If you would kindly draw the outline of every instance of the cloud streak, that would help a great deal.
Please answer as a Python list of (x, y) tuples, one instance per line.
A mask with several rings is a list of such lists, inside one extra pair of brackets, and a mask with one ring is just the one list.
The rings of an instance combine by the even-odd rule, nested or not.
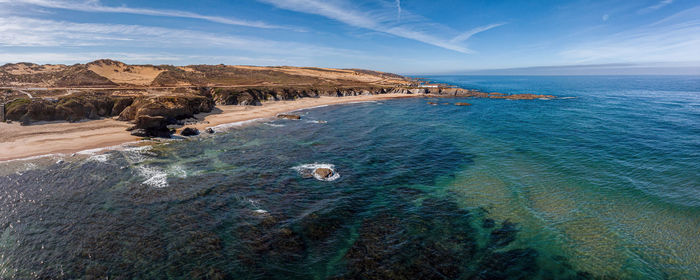
[(0, 22), (0, 47), (88, 47), (121, 48), (137, 46), (143, 48), (163, 49), (172, 46), (197, 49), (208, 48), (243, 50), (258, 53), (313, 56), (320, 55), (352, 55), (358, 53), (350, 50), (337, 49), (299, 43), (285, 42), (254, 38), (168, 28), (137, 25), (82, 23), (37, 19), (22, 17), (1, 17)]
[(674, 0), (663, 0), (658, 3), (654, 5), (644, 8), (638, 11), (639, 14), (645, 14), (662, 8), (673, 3)]
[(397, 10), (397, 18), (400, 22), (402, 10), (401, 6), (401, 2), (400, 0), (396, 0), (395, 2)]
[(495, 23), (497, 24), (492, 24), (484, 26), (481, 26), (468, 31), (457, 36), (452, 39), (451, 42), (455, 43), (462, 42), (466, 41), (474, 35), (500, 26), (507, 24), (505, 23)]
[(583, 43), (567, 49), (559, 54), (566, 59), (573, 59), (579, 63), (589, 63), (593, 62), (600, 63), (627, 61), (641, 62), (660, 61), (700, 61), (700, 36), (700, 7), (695, 7), (675, 14), (652, 24), (638, 28), (614, 34), (600, 40)]
[[(469, 36), (461, 36), (466, 38), (460, 40), (451, 40), (432, 35), (438, 32), (427, 32), (423, 30), (435, 25), (430, 23), (420, 24), (403, 24), (395, 22), (393, 16), (388, 16), (386, 11), (372, 11), (359, 8), (352, 3), (344, 0), (257, 0), (260, 2), (267, 3), (279, 8), (308, 14), (312, 14), (322, 16), (351, 26), (388, 34), (407, 39), (413, 40), (445, 49), (467, 54), (474, 52), (460, 43), (466, 40)], [(406, 11), (401, 10), (399, 0), (396, 4), (397, 11), (406, 15)], [(487, 28), (478, 32), (482, 32), (494, 27)]]
[(24, 4), (25, 5), (32, 5), (46, 8), (71, 10), (85, 12), (114, 13), (133, 14), (140, 15), (187, 18), (203, 20), (222, 24), (249, 27), (268, 29), (287, 29), (301, 31), (301, 29), (270, 24), (260, 21), (250, 21), (228, 17), (212, 16), (183, 11), (173, 10), (162, 10), (138, 8), (132, 8), (124, 6), (116, 7), (102, 5), (99, 1), (73, 1), (51, 0), (0, 0), (0, 4), (7, 3), (14, 5)]

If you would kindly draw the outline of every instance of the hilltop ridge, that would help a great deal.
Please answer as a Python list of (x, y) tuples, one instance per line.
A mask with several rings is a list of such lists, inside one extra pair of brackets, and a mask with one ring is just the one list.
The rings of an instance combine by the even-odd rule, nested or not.
[(410, 83), (411, 79), (395, 74), (359, 69), (340, 69), (309, 67), (274, 66), (214, 65), (193, 65), (183, 66), (161, 65), (131, 65), (115, 60), (102, 59), (84, 64), (64, 65), (22, 63), (6, 64), (0, 67), (0, 87), (31, 88), (61, 88), (70, 87), (81, 88), (146, 87), (241, 86), (251, 85), (262, 86), (298, 85), (331, 86), (393, 86)]

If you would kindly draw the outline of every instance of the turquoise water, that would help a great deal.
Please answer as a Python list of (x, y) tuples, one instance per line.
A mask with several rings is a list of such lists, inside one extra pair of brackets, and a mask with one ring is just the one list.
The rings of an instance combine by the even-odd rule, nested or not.
[[(210, 136), (159, 143), (144, 143), (104, 153), (88, 153), (0, 163), (0, 278), (144, 278), (325, 279), (329, 278), (542, 279), (700, 279), (700, 77), (487, 77), (443, 76), (430, 78), (469, 88), (512, 93), (540, 93), (576, 98), (520, 101), (457, 98), (433, 100), (420, 98), (331, 106), (302, 111), (302, 121), (264, 120)], [(309, 164), (332, 164), (339, 177), (332, 182), (301, 177), (297, 169)], [(428, 105), (428, 101), (441, 103), (468, 102), (474, 106)]]

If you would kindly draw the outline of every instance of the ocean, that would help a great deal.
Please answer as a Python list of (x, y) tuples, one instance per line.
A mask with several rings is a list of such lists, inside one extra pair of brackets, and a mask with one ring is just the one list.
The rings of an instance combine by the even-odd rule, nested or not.
[[(0, 278), (37, 278), (66, 279), (100, 277), (123, 279), (447, 279), (700, 279), (700, 76), (430, 76), (431, 80), (490, 92), (551, 94), (560, 98), (545, 100), (516, 100), (452, 98), (413, 98), (328, 106), (300, 111), (302, 120), (261, 120), (240, 126), (221, 127), (219, 133), (186, 139), (139, 143), (118, 149), (49, 156), (0, 163)], [(326, 181), (306, 177), (302, 171), (320, 166), (333, 168), (336, 176)], [(454, 102), (470, 102), (473, 106), (453, 106)]]

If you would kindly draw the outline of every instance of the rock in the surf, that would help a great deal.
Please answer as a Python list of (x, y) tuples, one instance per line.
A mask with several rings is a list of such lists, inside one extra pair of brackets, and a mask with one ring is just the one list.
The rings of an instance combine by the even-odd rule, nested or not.
[(301, 116), (300, 115), (292, 114), (279, 114), (278, 113), (277, 118), (285, 119), (296, 120), (300, 120), (301, 118)]
[(332, 169), (328, 168), (317, 168), (314, 170), (314, 174), (320, 178), (325, 179), (329, 178), (333, 176), (334, 172)]
[(463, 102), (459, 102), (454, 104), (457, 106), (470, 106), (473, 104)]

